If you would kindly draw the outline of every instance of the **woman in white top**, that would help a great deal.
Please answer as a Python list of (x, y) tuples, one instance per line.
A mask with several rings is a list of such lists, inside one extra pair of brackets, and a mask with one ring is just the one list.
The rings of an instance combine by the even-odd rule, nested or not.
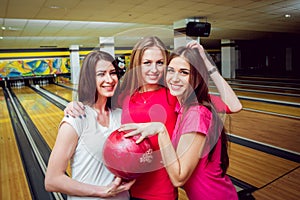
[[(61, 122), (55, 144), (49, 160), (45, 181), (45, 187), (47, 191), (54, 192), (60, 192), (68, 195), (68, 200), (81, 199), (102, 199), (102, 198), (123, 200), (124, 199), (129, 199), (129, 195), (128, 190), (134, 182), (122, 183), (121, 179), (115, 176), (103, 165), (102, 152), (103, 145), (110, 133), (119, 128), (121, 120), (121, 110), (111, 108), (111, 104), (110, 97), (112, 97), (118, 84), (118, 69), (113, 57), (108, 53), (100, 51), (95, 51), (88, 54), (84, 60), (80, 73), (78, 92), (79, 101), (83, 102), (86, 108), (86, 117), (84, 119), (68, 117), (64, 117)], [(66, 176), (66, 170), (69, 162), (71, 163), (72, 177)]]

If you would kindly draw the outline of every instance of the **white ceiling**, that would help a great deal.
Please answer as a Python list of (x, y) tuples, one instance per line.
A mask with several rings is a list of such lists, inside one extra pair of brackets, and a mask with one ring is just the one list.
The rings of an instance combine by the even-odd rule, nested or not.
[[(292, 34), (299, 38), (300, 34), (300, 0), (191, 0), (187, 1), (179, 0), (62, 0), (0, 0), (0, 26), (5, 27), (5, 30), (1, 29), (0, 34), (4, 39), (0, 39), (0, 49), (33, 48), (39, 48), (42, 46), (51, 46), (61, 48), (68, 47), (75, 44), (85, 47), (94, 47), (98, 46), (100, 36), (104, 37), (115, 36), (115, 46), (119, 47), (126, 46), (131, 48), (138, 38), (148, 35), (156, 35), (162, 38), (168, 45), (172, 45), (173, 41), (173, 22), (191, 18), (201, 18), (200, 21), (207, 21), (211, 23), (212, 27), (210, 36), (204, 39), (230, 39), (237, 40), (278, 37), (277, 35), (287, 37)], [(284, 18), (285, 14), (290, 14), (292, 17)]]

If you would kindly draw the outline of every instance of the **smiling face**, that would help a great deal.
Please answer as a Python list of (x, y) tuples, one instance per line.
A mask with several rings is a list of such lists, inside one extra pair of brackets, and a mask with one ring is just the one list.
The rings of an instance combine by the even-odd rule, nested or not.
[(115, 68), (112, 64), (111, 62), (103, 60), (99, 60), (96, 65), (95, 71), (96, 77), (96, 83), (97, 87), (98, 97), (104, 97), (109, 98), (107, 97), (112, 97), (114, 93), (118, 83), (118, 79), (117, 72)]
[(177, 97), (180, 103), (181, 101), (183, 96), (187, 91), (190, 87), (189, 81), (190, 75), (190, 64), (182, 57), (174, 57), (170, 62), (167, 68), (166, 81), (169, 89), (172, 95)]
[(165, 65), (164, 64), (164, 57), (162, 51), (157, 47), (151, 47), (144, 51), (144, 53), (142, 57), (141, 66), (141, 72), (144, 85), (147, 87), (158, 84), (163, 75)]

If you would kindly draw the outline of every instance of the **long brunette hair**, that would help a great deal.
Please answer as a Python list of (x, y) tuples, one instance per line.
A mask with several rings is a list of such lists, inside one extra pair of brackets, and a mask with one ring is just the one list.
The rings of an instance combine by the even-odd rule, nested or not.
[[(96, 70), (95, 72), (96, 66), (98, 61), (102, 60), (107, 61), (112, 63), (117, 72), (119, 78), (119, 73), (117, 63), (115, 59), (108, 53), (103, 51), (94, 51), (90, 53), (84, 58), (80, 73), (78, 88), (78, 101), (82, 102), (87, 105), (92, 106), (94, 105), (98, 98), (98, 95), (96, 83)], [(111, 98), (108, 98), (107, 101), (106, 106), (110, 108), (111, 106)]]
[(204, 62), (197, 49), (195, 49), (184, 47), (179, 47), (171, 54), (168, 63), (174, 58), (181, 57), (185, 59), (190, 65), (190, 73), (189, 82), (190, 86), (183, 95), (182, 101), (181, 103), (184, 107), (184, 112), (188, 110), (192, 106), (198, 105), (202, 105), (209, 109), (212, 113), (214, 126), (211, 126), (210, 131), (211, 135), (206, 139), (208, 139), (207, 143), (211, 146), (211, 150), (208, 154), (208, 161), (211, 161), (218, 139), (221, 137), (221, 161), (222, 177), (226, 174), (227, 169), (229, 165), (229, 159), (227, 149), (228, 145), (227, 144), (228, 141), (223, 124), (216, 111), (210, 97), (209, 92), (208, 86), (209, 82), (209, 77), (208, 72), (205, 66)]

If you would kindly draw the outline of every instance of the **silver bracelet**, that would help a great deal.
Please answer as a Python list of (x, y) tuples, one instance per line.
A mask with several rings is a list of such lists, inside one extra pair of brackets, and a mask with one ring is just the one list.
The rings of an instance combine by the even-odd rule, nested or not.
[(208, 71), (208, 74), (211, 75), (215, 72), (219, 70), (215, 67), (214, 67)]

